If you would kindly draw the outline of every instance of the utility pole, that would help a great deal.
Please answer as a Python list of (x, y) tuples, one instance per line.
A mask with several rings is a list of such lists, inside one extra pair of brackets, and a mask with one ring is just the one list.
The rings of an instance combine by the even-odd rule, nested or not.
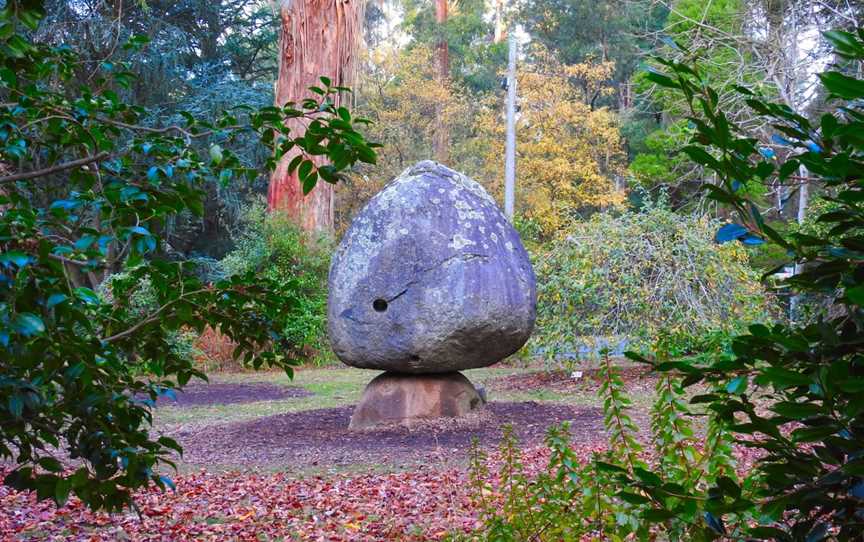
[(516, 158), (515, 154), (516, 148), (516, 100), (517, 84), (516, 75), (517, 45), (515, 28), (511, 28), (509, 35), (509, 55), (507, 85), (507, 123), (505, 161), (505, 215), (512, 223), (514, 216), (515, 190)]

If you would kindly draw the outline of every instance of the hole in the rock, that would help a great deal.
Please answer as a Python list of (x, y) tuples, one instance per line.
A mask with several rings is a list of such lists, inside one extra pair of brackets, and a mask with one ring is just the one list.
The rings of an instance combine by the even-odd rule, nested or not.
[(420, 361), (420, 357), (418, 355), (414, 354), (415, 355), (411, 355), (410, 358), (411, 361)]
[(372, 304), (374, 310), (378, 312), (383, 312), (387, 310), (388, 304), (386, 300), (378, 298), (374, 300)]

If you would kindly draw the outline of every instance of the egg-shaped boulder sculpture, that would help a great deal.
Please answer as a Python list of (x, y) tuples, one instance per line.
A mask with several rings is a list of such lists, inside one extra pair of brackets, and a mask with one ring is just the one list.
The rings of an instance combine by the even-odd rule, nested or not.
[(536, 318), (536, 283), (531, 263), (518, 234), (480, 184), (457, 172), (432, 161), (423, 161), (403, 172), (372, 199), (352, 223), (333, 257), (329, 277), (328, 321), (329, 337), (336, 355), (347, 365), (403, 373), (442, 373), (492, 365), (517, 351), (530, 337)]

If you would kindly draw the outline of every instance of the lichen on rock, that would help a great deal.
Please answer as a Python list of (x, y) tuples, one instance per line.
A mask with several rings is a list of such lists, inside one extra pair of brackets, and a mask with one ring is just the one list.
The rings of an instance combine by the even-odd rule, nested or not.
[(530, 261), (517, 233), (482, 186), (465, 176), (432, 161), (423, 161), (405, 171), (374, 197), (351, 224), (334, 256), (329, 278), (328, 324), (330, 340), (337, 355), (346, 365), (406, 373), (440, 373), (492, 365), (516, 351), (526, 342), (533, 329), (536, 313), (536, 284)]

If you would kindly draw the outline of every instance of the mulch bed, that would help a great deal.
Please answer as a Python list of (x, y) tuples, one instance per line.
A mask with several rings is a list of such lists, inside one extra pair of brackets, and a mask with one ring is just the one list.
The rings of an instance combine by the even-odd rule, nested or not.
[[(494, 389), (526, 391), (530, 390), (543, 389), (556, 392), (591, 391), (596, 392), (600, 386), (600, 376), (598, 368), (586, 368), (568, 372), (559, 370), (555, 371), (540, 371), (516, 374), (494, 379), (489, 383), (489, 387)], [(628, 365), (616, 367), (618, 372), (630, 392), (637, 392), (641, 389), (653, 388), (657, 380), (656, 373), (651, 372), (650, 368), (644, 366)]]
[(464, 461), (474, 438), (485, 448), (499, 443), (505, 425), (511, 425), (522, 444), (541, 443), (549, 426), (569, 421), (575, 442), (603, 440), (602, 409), (533, 402), (491, 402), (477, 424), (443, 424), (412, 428), (390, 427), (379, 430), (349, 431), (348, 426), (353, 407), (345, 407), (288, 413), (218, 426), (182, 430), (172, 435), (184, 444), (183, 462), (188, 465), (267, 466), (286, 468), (310, 466), (327, 468), (353, 464), (394, 465), (429, 461), (431, 457), (449, 464), (451, 460)]
[(190, 407), (230, 404), (237, 404), (305, 397), (313, 395), (310, 391), (300, 387), (284, 386), (266, 383), (211, 383), (207, 384), (193, 384), (175, 392), (176, 398), (165, 396), (160, 397), (157, 402), (157, 406), (167, 406)]

